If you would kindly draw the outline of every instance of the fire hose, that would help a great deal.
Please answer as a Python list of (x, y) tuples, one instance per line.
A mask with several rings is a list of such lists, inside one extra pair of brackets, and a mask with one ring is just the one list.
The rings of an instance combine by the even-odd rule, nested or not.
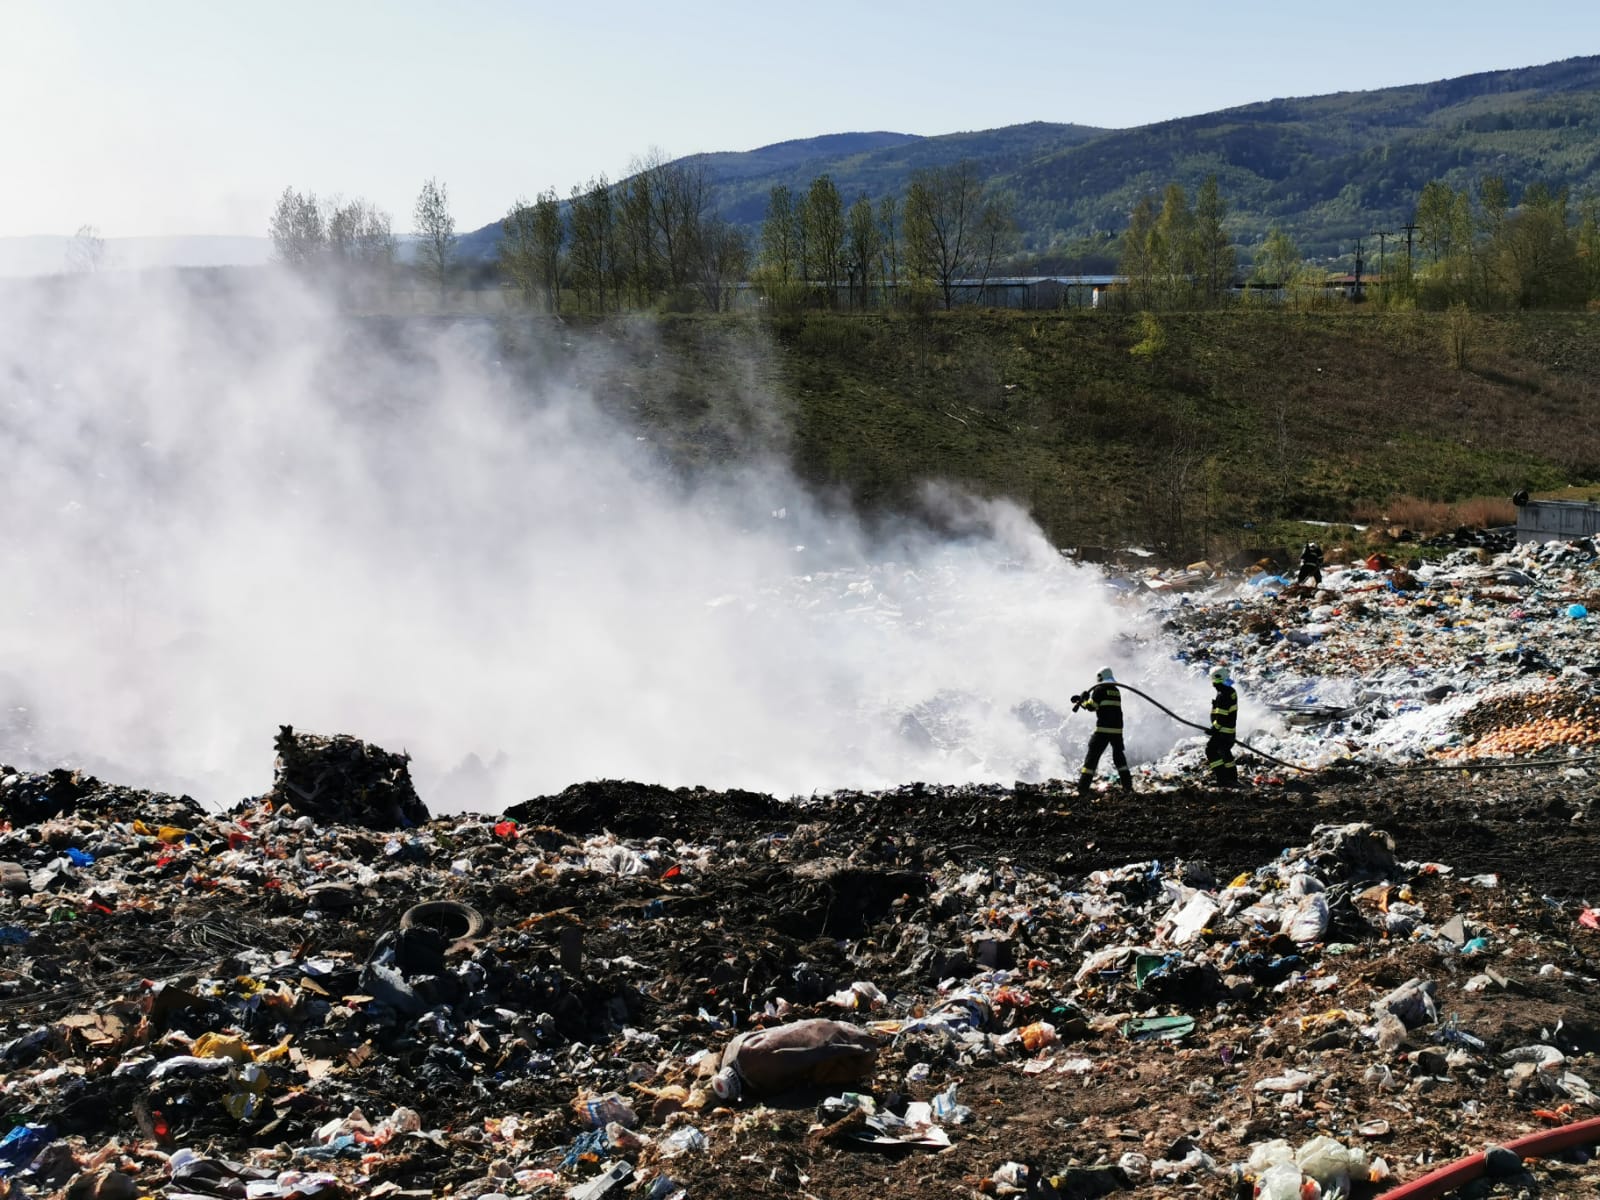
[[(1139, 696), (1156, 707), (1179, 723), (1209, 734), (1214, 731), (1208, 726), (1199, 724), (1183, 718), (1150, 695), (1131, 685), (1118, 681), (1117, 686), (1121, 689)], [(1291, 770), (1307, 773), (1313, 773), (1314, 769), (1285, 761), (1242, 741), (1236, 741), (1236, 746), (1241, 747), (1261, 758)]]
[[(1467, 1156), (1382, 1194), (1382, 1200), (1428, 1200), (1455, 1190), (1484, 1174), (1487, 1167), (1486, 1151)], [(1506, 1143), (1505, 1148), (1521, 1158), (1540, 1158), (1589, 1143), (1600, 1141), (1600, 1117), (1589, 1119), (1532, 1134)]]
[[(1465, 763), (1396, 765), (1353, 761), (1339, 765), (1362, 766), (1384, 773), (1401, 773), (1447, 771), (1474, 771), (1490, 769), (1533, 769), (1562, 767), (1580, 763), (1600, 761), (1600, 754), (1576, 757), (1544, 758)], [(1213, 732), (1210, 727), (1183, 718), (1153, 697), (1130, 684), (1118, 681), (1117, 686), (1146, 700), (1178, 723), (1208, 734)], [(1315, 774), (1320, 768), (1307, 767), (1278, 758), (1243, 741), (1236, 741), (1236, 745), (1263, 759), (1288, 769), (1306, 774)]]

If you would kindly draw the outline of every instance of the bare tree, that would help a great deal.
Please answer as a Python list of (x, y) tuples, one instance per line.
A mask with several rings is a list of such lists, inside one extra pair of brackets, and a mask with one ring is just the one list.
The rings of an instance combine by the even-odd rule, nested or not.
[(970, 275), (982, 239), (980, 235), (985, 193), (976, 165), (968, 159), (949, 166), (920, 169), (912, 173), (904, 213), (907, 264), (913, 276), (931, 281), (939, 288), (945, 309), (953, 304), (955, 282)]
[(1215, 174), (1207, 177), (1197, 197), (1193, 235), (1195, 240), (1195, 262), (1205, 300), (1212, 305), (1218, 304), (1227, 296), (1236, 266), (1236, 251), (1223, 225), (1228, 206), (1221, 196)]
[(626, 266), (627, 283), (636, 305), (644, 307), (665, 285), (665, 273), (658, 250), (653, 209), (653, 192), (657, 182), (651, 172), (640, 170), (616, 188), (617, 236), (620, 254)]
[(804, 303), (804, 285), (801, 281), (800, 235), (794, 195), (787, 186), (780, 185), (770, 188), (766, 212), (761, 229), (758, 262), (754, 276), (768, 313), (790, 315), (800, 310)]
[(353, 303), (363, 288), (380, 288), (388, 282), (395, 261), (396, 247), (389, 215), (360, 197), (342, 203), (336, 196), (320, 205), (324, 242), (314, 261), (326, 273), (329, 283), (345, 303)]
[(79, 227), (68, 249), (68, 266), (74, 273), (87, 274), (95, 273), (104, 265), (106, 246), (96, 227), (90, 224), (84, 224)]
[(651, 226), (655, 252), (665, 277), (665, 287), (675, 291), (689, 283), (710, 209), (710, 182), (704, 161), (667, 161), (661, 150), (652, 148), (642, 160), (635, 160), (630, 169), (645, 198)]
[(337, 260), (344, 260), (353, 256), (360, 215), (359, 202), (344, 204), (337, 195), (324, 199), (319, 205), (325, 240), (325, 247), (331, 257)]
[(700, 290), (708, 308), (715, 312), (732, 308), (732, 286), (747, 273), (750, 257), (748, 241), (740, 230), (720, 218), (712, 218), (703, 226), (699, 243), (698, 265)]
[(424, 184), (414, 207), (415, 231), (420, 240), (419, 261), (424, 276), (435, 283), (443, 300), (455, 252), (456, 240), (454, 219), (449, 210), (447, 186), (430, 177)]
[(1150, 243), (1156, 274), (1156, 283), (1165, 305), (1173, 307), (1192, 298), (1196, 281), (1195, 238), (1195, 218), (1184, 189), (1176, 183), (1169, 183), (1164, 191), (1162, 207), (1155, 220), (1154, 235)]
[(531, 303), (540, 289), (540, 276), (537, 258), (537, 220), (535, 208), (522, 198), (517, 198), (501, 223), (502, 233), (498, 248), (497, 261), (503, 274), (520, 292), (525, 302)]
[(861, 307), (867, 307), (872, 281), (877, 276), (882, 245), (882, 232), (872, 205), (866, 196), (862, 194), (848, 211), (846, 257), (852, 288)]
[(1156, 215), (1152, 198), (1146, 195), (1140, 197), (1130, 213), (1127, 228), (1123, 235), (1118, 267), (1119, 273), (1125, 277), (1132, 304), (1137, 307), (1148, 307), (1153, 301), (1154, 283), (1158, 267)]
[(323, 216), (314, 193), (301, 194), (290, 186), (280, 196), (269, 224), (276, 259), (293, 267), (303, 269), (317, 265), (327, 244)]
[(589, 294), (597, 311), (606, 313), (609, 303), (616, 304), (614, 281), (618, 274), (616, 217), (611, 187), (603, 174), (589, 183), (587, 189), (575, 185), (571, 197), (571, 258), (576, 284)]
[(900, 281), (902, 229), (899, 199), (891, 192), (880, 199), (877, 212), (881, 239), (881, 276), (892, 290), (897, 289)]
[(566, 234), (566, 227), (555, 191), (551, 188), (540, 194), (535, 203), (535, 226), (534, 233), (537, 267), (544, 287), (548, 309), (553, 314), (558, 314), (560, 310), (562, 252)]
[(325, 218), (326, 244), (333, 259), (341, 266), (359, 268), (366, 271), (382, 270), (392, 266), (396, 253), (390, 215), (364, 199), (358, 197), (346, 203), (333, 202)]
[(998, 194), (985, 200), (980, 214), (974, 255), (979, 273), (979, 293), (981, 297), (998, 262), (1011, 254), (1017, 242), (1017, 227), (1013, 215), (1014, 203), (1009, 194)]
[(836, 290), (842, 271), (846, 231), (843, 209), (839, 194), (829, 175), (823, 174), (814, 179), (807, 192), (803, 206), (803, 221), (808, 252), (820, 281), (827, 290), (827, 301), (831, 305), (836, 297)]
[(771, 282), (780, 284), (792, 282), (797, 276), (793, 195), (788, 187), (780, 185), (770, 189), (766, 214), (761, 233), (761, 265), (763, 272)]

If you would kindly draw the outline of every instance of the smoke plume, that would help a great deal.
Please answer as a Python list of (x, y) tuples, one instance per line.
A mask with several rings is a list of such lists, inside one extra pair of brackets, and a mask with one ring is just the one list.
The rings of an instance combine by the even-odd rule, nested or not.
[[(738, 467), (684, 476), (592, 389), (607, 367), (608, 335), (545, 327), (508, 358), (502, 329), (490, 322), (351, 318), (283, 276), (224, 286), (209, 277), (107, 276), (14, 287), (0, 295), (0, 423), (8, 442), (0, 599), (0, 758), (17, 766), (82, 765), (121, 782), (183, 790), (220, 804), (266, 790), (276, 726), (354, 734), (413, 755), (419, 790), (435, 809), (492, 807), (598, 777), (802, 793), (847, 786), (1073, 775), (1088, 720), (1058, 728), (1070, 701), (1101, 664), (1160, 669), (1120, 638), (1139, 618), (1089, 570), (1067, 563), (1016, 506), (929, 489), (941, 534), (908, 525), (885, 532), (827, 514), (782, 466), (781, 444), (741, 448)], [(748, 372), (746, 436), (778, 411)], [(1165, 750), (1173, 731), (1151, 725), (1130, 740), (1136, 754)]]

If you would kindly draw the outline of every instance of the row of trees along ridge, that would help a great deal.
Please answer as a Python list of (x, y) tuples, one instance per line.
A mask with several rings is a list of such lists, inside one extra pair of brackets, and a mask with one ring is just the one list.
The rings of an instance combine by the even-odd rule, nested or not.
[[(513, 204), (501, 224), (496, 268), (530, 305), (555, 314), (570, 308), (601, 314), (643, 308), (728, 310), (739, 287), (750, 286), (770, 313), (794, 312), (807, 307), (869, 308), (888, 302), (919, 310), (954, 306), (958, 285), (976, 282), (980, 294), (1002, 268), (1019, 269), (1013, 197), (987, 183), (971, 160), (912, 171), (905, 194), (859, 195), (847, 208), (830, 175), (818, 175), (804, 191), (772, 187), (756, 242), (717, 213), (707, 168), (695, 159), (669, 161), (654, 151), (616, 185), (599, 176), (560, 199), (553, 189)], [(1506, 182), (1491, 175), (1471, 190), (1430, 181), (1418, 197), (1414, 218), (1402, 231), (1375, 231), (1374, 236), (1395, 239), (1369, 295), (1385, 304), (1422, 307), (1527, 308), (1600, 304), (1600, 197), (1587, 196), (1574, 208), (1567, 194), (1535, 181), (1513, 203)], [(1228, 205), (1212, 175), (1191, 200), (1177, 183), (1136, 201), (1120, 243), (1121, 302), (1141, 310), (1220, 306), (1235, 297), (1239, 254), (1228, 231)], [(362, 198), (324, 200), (286, 187), (273, 212), (269, 229), (279, 259), (294, 268), (385, 282), (396, 273), (397, 242), (389, 215)], [(457, 270), (455, 228), (444, 183), (429, 178), (415, 201), (414, 269), (443, 295)], [(1273, 227), (1253, 254), (1250, 281), (1291, 301), (1327, 296), (1328, 269), (1304, 261), (1288, 232)]]

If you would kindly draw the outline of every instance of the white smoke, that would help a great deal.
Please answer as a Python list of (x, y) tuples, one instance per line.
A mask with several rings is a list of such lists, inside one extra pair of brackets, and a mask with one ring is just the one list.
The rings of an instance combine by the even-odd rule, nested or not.
[[(1079, 716), (1061, 745), (1049, 721), (1017, 716), (1030, 699), (1062, 713), (1104, 662), (1156, 672), (1160, 657), (1118, 642), (1140, 613), (1105, 590), (1097, 572), (1066, 563), (1017, 506), (929, 491), (945, 532), (866, 533), (856, 522), (826, 515), (773, 457), (687, 483), (664, 468), (639, 431), (604, 415), (587, 390), (606, 363), (606, 336), (550, 330), (521, 357), (503, 360), (490, 323), (352, 319), (275, 274), (232, 289), (134, 275), (13, 289), (0, 297), (0, 427), (7, 437), (0, 601), (0, 759), (19, 766), (84, 765), (122, 783), (179, 788), (219, 803), (266, 790), (277, 725), (356, 735), (412, 754), (420, 792), (435, 809), (488, 808), (598, 777), (800, 793), (851, 786), (1072, 775), (1091, 722)], [(1129, 748), (1151, 758), (1174, 736), (1150, 725)], [(745, 397), (756, 428), (777, 409), (752, 382)]]

